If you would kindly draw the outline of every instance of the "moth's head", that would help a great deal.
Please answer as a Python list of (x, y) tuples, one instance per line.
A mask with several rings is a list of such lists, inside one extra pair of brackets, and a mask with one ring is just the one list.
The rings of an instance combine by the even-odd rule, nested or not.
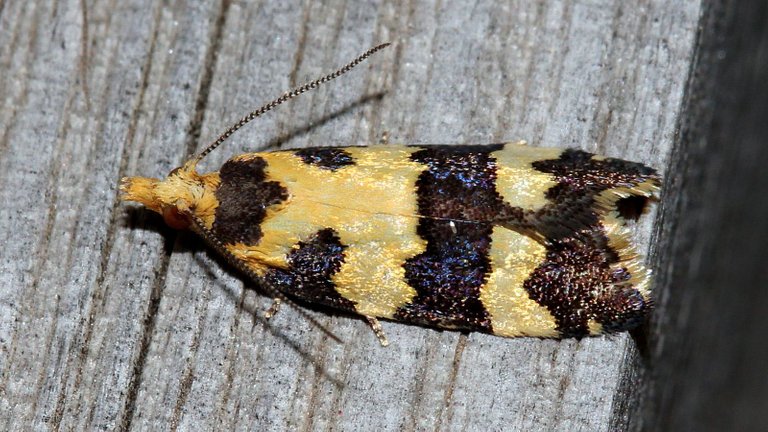
[(162, 215), (166, 223), (174, 229), (186, 229), (192, 224), (191, 215), (196, 215), (205, 222), (212, 222), (218, 202), (214, 195), (219, 183), (218, 173), (198, 174), (195, 169), (196, 160), (193, 160), (171, 171), (165, 179), (160, 179), (141, 177), (126, 177), (121, 180), (120, 189), (122, 193), (121, 199), (125, 201), (132, 201), (140, 203), (149, 209)]

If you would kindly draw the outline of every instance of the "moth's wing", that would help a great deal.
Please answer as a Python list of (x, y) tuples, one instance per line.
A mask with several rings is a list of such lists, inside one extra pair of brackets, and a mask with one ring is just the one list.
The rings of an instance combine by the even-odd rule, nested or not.
[[(506, 289), (522, 284), (514, 293), (501, 292), (493, 298), (496, 305), (512, 295), (525, 293), (532, 302), (546, 310), (560, 336), (579, 336), (627, 330), (639, 324), (652, 306), (649, 290), (649, 274), (634, 248), (625, 226), (626, 218), (639, 216), (648, 202), (654, 198), (659, 189), (659, 178), (655, 171), (640, 164), (613, 159), (599, 158), (587, 153), (572, 150), (563, 152), (558, 158), (532, 162), (538, 175), (550, 175), (555, 184), (546, 190), (544, 204), (534, 208), (513, 208), (500, 215), (499, 225), (511, 231), (504, 235), (509, 249), (522, 242), (518, 238), (528, 238), (536, 242), (522, 244), (530, 257), (536, 256), (520, 274), (527, 275), (523, 282), (512, 277), (521, 266), (511, 256), (495, 256), (498, 261), (506, 260), (510, 265), (495, 264), (500, 276), (504, 277)], [(503, 326), (495, 319), (494, 333), (514, 333), (519, 328), (514, 322)], [(541, 312), (535, 319), (528, 319), (529, 312), (522, 310), (523, 322), (548, 323)], [(504, 313), (514, 306), (509, 305), (497, 315), (511, 317), (516, 313)], [(498, 276), (492, 275), (489, 281), (493, 284)]]
[[(261, 170), (252, 176), (261, 184), (239, 188), (251, 192), (255, 198), (237, 196), (237, 202), (252, 202), (279, 183), (285, 190), (250, 230), (258, 233), (258, 242), (225, 242), (230, 250), (249, 264), (254, 271), (284, 292), (311, 301), (367, 315), (436, 326), (486, 331), (505, 336), (580, 336), (590, 333), (620, 330), (631, 325), (647, 310), (646, 271), (627, 253), (629, 244), (613, 209), (621, 194), (650, 196), (654, 179), (642, 172), (634, 182), (609, 177), (607, 167), (622, 173), (623, 166), (594, 164), (590, 156), (549, 149), (542, 153), (508, 154), (502, 145), (485, 150), (477, 146), (463, 146), (455, 150), (442, 147), (427, 150), (392, 146), (383, 149), (344, 148), (243, 155), (226, 164), (258, 164)], [(492, 152), (505, 176), (495, 179), (487, 174)], [(615, 183), (577, 193), (584, 179)], [(510, 210), (509, 217), (502, 218), (504, 208)]]
[[(409, 160), (408, 156), (414, 150), (392, 146), (382, 151), (363, 149), (316, 149), (243, 155), (227, 162), (222, 169), (222, 190), (230, 183), (233, 197), (217, 209), (217, 221), (220, 213), (228, 215), (226, 227), (240, 225), (223, 241), (231, 252), (240, 258), (267, 283), (294, 297), (369, 316), (393, 318), (399, 307), (415, 295), (415, 289), (407, 283), (403, 264), (407, 259), (424, 251), (427, 243), (418, 235), (417, 203), (413, 188), (423, 166)], [(239, 232), (249, 232), (247, 238), (235, 237)]]

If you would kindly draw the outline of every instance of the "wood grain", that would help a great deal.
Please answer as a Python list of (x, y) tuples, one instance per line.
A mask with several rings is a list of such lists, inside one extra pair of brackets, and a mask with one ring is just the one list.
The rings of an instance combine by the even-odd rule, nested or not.
[[(533, 145), (577, 148), (646, 163), (665, 171), (672, 154), (687, 80), (696, 49), (700, 2), (646, 1), (642, 5), (604, 0), (429, 2), (239, 2), (61, 1), (0, 2), (0, 203), (0, 238), (4, 239), (0, 277), (0, 429), (6, 430), (54, 429), (245, 430), (614, 430), (626, 426), (634, 377), (642, 375), (635, 342), (628, 336), (561, 341), (499, 338), (383, 323), (392, 345), (384, 350), (360, 319), (316, 313), (319, 320), (345, 341), (336, 344), (288, 308), (266, 325), (260, 317), (271, 302), (246, 285), (192, 235), (166, 229), (160, 219), (117, 200), (117, 181), (124, 175), (163, 176), (243, 114), (297, 84), (327, 73), (378, 42), (391, 41), (393, 46), (344, 77), (293, 102), (244, 129), (205, 162), (211, 170), (233, 154), (266, 148), (373, 143), (385, 132), (398, 143), (491, 143), (525, 139)], [(637, 230), (637, 240), (653, 254), (653, 212)]]
[(768, 313), (768, 275), (766, 271), (768, 234), (768, 178), (768, 147), (765, 140), (768, 134), (768, 38), (768, 3), (758, 0), (736, 1), (708, 1), (703, 11), (697, 53), (681, 119), (680, 141), (667, 182), (663, 229), (659, 244), (658, 284), (666, 288), (657, 297), (662, 313), (656, 314), (650, 330), (658, 335), (651, 351), (651, 367), (646, 374), (637, 417), (643, 419), (636, 430), (768, 431), (768, 388), (766, 376), (768, 345), (764, 341), (768, 328), (765, 318)]

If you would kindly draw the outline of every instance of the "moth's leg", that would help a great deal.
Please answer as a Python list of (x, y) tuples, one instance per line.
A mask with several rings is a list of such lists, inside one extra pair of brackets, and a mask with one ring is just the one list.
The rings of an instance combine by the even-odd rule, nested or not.
[(278, 298), (273, 298), (273, 302), (272, 304), (266, 312), (265, 310), (264, 317), (267, 319), (269, 319), (275, 315), (279, 310), (281, 304), (281, 300)]
[(376, 336), (379, 340), (380, 344), (384, 347), (389, 345), (386, 335), (385, 335), (380, 323), (377, 318), (370, 316), (365, 316), (365, 317)]
[(389, 143), (389, 135), (388, 131), (383, 131), (379, 139), (378, 144), (383, 145), (388, 145)]

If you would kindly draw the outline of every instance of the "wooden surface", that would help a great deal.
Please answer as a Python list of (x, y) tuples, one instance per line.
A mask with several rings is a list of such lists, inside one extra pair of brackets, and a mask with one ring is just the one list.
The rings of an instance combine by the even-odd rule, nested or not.
[(669, 171), (678, 173), (668, 183), (664, 226), (669, 235), (659, 235), (657, 281), (663, 289), (658, 297), (660, 307), (652, 326), (657, 336), (650, 356), (653, 367), (646, 373), (645, 388), (638, 406), (643, 430), (700, 431), (768, 431), (768, 345), (764, 342), (768, 329), (768, 275), (766, 271), (768, 234), (768, 103), (768, 2), (761, 0), (717, 0), (709, 3), (703, 13), (699, 47), (681, 123), (680, 144), (674, 164)]
[[(637, 343), (627, 335), (566, 341), (502, 338), (383, 323), (392, 345), (382, 349), (364, 322), (350, 317), (315, 314), (345, 342), (335, 343), (287, 308), (267, 325), (259, 316), (271, 301), (249, 288), (190, 233), (173, 233), (159, 218), (117, 200), (117, 181), (124, 175), (163, 176), (243, 114), (297, 84), (327, 73), (377, 42), (390, 41), (395, 45), (339, 80), (293, 102), (244, 129), (204, 164), (212, 170), (233, 154), (266, 148), (372, 143), (387, 131), (393, 143), (494, 143), (526, 138), (532, 145), (579, 148), (649, 164), (667, 173), (697, 42), (699, 1), (620, 2), (604, 0), (528, 2), (324, 2), (153, 2), (145, 1), (108, 2), (62, 1), (0, 2), (0, 237), (4, 242), (0, 266), (0, 429), (275, 430), (620, 430), (629, 426), (646, 364), (638, 360)], [(636, 231), (644, 250), (654, 254), (655, 210)]]

